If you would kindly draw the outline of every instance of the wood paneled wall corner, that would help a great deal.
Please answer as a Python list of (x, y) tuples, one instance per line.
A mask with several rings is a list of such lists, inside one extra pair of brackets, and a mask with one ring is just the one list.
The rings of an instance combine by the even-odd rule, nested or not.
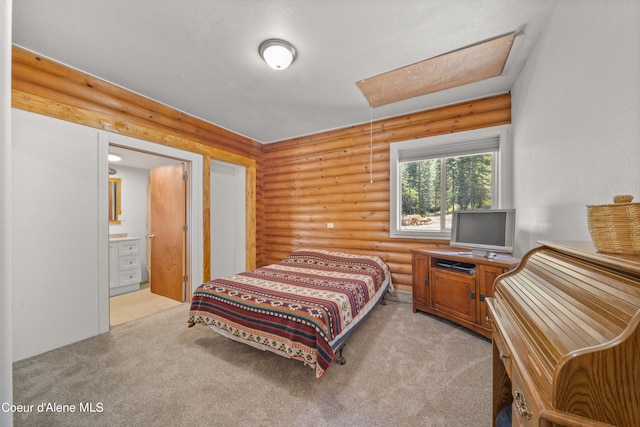
[(400, 290), (411, 291), (411, 249), (419, 247), (448, 247), (448, 241), (413, 239), (397, 239), (389, 237), (390, 196), (389, 179), (389, 146), (394, 142), (511, 123), (511, 94), (503, 94), (398, 117), (373, 122), (372, 133), (368, 123), (264, 145), (261, 177), (260, 228), (264, 253), (261, 265), (277, 262), (289, 253), (303, 247), (331, 249), (354, 253), (379, 255), (390, 265), (394, 286)]

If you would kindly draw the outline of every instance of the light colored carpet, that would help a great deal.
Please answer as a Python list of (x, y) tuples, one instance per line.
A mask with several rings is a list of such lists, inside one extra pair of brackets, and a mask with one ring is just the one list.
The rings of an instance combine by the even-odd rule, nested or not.
[[(489, 341), (451, 323), (420, 313), (412, 313), (410, 304), (390, 302), (386, 306), (378, 305), (352, 334), (345, 348), (346, 365), (333, 364), (322, 379), (316, 380), (313, 370), (301, 363), (224, 338), (204, 326), (187, 327), (188, 304), (116, 327), (112, 332), (14, 363), (14, 404), (34, 405), (33, 412), (13, 414), (15, 426), (235, 426), (242, 425), (265, 426), (447, 426), (466, 427), (491, 425), (491, 345)], [(53, 410), (50, 404), (75, 405), (75, 412), (37, 412), (40, 403)], [(90, 403), (96, 412), (88, 412)]]

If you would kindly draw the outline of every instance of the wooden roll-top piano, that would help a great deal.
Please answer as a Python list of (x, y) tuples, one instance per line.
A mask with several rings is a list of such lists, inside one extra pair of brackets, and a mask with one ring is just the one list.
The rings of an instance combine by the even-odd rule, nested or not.
[(616, 256), (597, 253), (590, 242), (569, 242), (563, 243), (541, 242), (542, 246), (528, 252), (516, 269), (501, 276), (495, 281), (493, 298), (488, 301), (493, 331), (493, 420), (504, 407), (511, 407), (512, 425), (517, 426), (640, 426), (640, 256)]

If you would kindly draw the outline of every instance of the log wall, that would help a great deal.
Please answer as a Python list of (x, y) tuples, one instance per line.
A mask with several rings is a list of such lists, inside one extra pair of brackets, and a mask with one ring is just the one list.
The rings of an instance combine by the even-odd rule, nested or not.
[[(357, 126), (264, 145), (263, 174), (261, 181), (263, 196), (259, 208), (263, 229), (264, 264), (278, 261), (295, 249), (306, 247), (340, 250), (347, 252), (380, 255), (391, 267), (394, 286), (401, 290), (411, 290), (411, 258), (410, 249), (429, 246), (436, 247), (448, 246), (448, 241), (389, 238), (390, 223), (389, 152), (390, 143), (429, 136), (507, 124), (511, 121), (511, 98), (509, 93), (400, 117), (373, 122), (373, 132), (369, 123)], [(327, 223), (332, 223), (334, 228), (328, 228)]]

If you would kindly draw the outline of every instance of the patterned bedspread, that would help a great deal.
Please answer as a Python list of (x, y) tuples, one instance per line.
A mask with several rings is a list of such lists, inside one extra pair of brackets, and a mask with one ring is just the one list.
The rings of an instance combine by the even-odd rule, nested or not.
[(348, 254), (319, 250), (298, 250), (279, 263), (204, 283), (197, 288), (193, 295), (188, 323), (192, 326), (197, 323), (205, 324), (226, 335), (259, 347), (264, 347), (287, 357), (297, 359), (315, 367), (317, 379), (321, 377), (334, 359), (334, 353), (348, 329), (365, 315), (390, 283), (388, 265), (378, 257)]

